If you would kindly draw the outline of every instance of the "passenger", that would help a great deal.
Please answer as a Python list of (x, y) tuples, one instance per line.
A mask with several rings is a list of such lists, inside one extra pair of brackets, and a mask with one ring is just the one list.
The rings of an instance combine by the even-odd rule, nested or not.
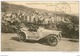
[(41, 26), (40, 26), (37, 31), (39, 35), (40, 39), (43, 35), (42, 31), (45, 29)]

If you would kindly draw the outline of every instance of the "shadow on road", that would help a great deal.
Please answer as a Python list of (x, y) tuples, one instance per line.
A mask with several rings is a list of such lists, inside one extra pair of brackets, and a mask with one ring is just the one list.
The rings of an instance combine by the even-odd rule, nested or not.
[(79, 42), (79, 39), (72, 39), (70, 40), (67, 41), (75, 42)]
[(17, 37), (11, 37), (10, 41), (11, 40), (19, 41), (20, 42), (19, 38)]
[[(45, 45), (48, 45), (44, 39), (42, 39), (38, 41), (34, 40), (27, 40), (24, 42), (29, 43), (37, 43)], [(11, 40), (12, 40), (20, 42), (19, 38), (17, 37), (11, 37), (10, 41)]]

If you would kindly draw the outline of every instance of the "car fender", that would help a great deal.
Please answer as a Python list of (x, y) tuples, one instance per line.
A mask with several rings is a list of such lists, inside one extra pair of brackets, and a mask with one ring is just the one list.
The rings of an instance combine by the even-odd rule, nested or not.
[(25, 34), (26, 35), (26, 39), (28, 39), (28, 30), (25, 28), (21, 28), (20, 31), (21, 32)]

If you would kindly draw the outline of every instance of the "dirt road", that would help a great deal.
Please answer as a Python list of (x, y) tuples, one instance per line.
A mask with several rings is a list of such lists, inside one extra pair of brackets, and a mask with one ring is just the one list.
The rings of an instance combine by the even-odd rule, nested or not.
[(1, 50), (4, 51), (78, 51), (79, 49), (79, 42), (70, 40), (71, 39), (66, 38), (62, 38), (62, 39), (58, 44), (58, 45), (54, 47), (55, 46), (49, 46), (42, 43), (40, 43), (36, 41), (32, 41), (20, 42), (17, 36), (17, 34), (9, 33), (2, 33), (1, 36)]

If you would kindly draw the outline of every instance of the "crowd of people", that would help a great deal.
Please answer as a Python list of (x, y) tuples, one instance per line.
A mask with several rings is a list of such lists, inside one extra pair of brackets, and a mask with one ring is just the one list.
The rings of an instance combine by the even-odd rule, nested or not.
[[(29, 24), (33, 25), (33, 24), (38, 26), (42, 25), (46, 28), (51, 28), (56, 29), (57, 28), (56, 25), (57, 24), (60, 22), (71, 22), (67, 19), (65, 19), (65, 16), (58, 15), (50, 13), (40, 12), (34, 11), (36, 12), (33, 12), (27, 13), (20, 11), (17, 13), (18, 12), (14, 13), (15, 12), (11, 13), (7, 12), (2, 12), (2, 17), (1, 21), (2, 19), (1, 23), (2, 21), (2, 26), (4, 26), (10, 25), (10, 27), (12, 27), (16, 29), (17, 26), (19, 28), (24, 26), (28, 26)], [(15, 25), (16, 27), (14, 27)], [(5, 27), (3, 27), (3, 28), (4, 28)], [(7, 26), (7, 28), (8, 28), (8, 27)]]

